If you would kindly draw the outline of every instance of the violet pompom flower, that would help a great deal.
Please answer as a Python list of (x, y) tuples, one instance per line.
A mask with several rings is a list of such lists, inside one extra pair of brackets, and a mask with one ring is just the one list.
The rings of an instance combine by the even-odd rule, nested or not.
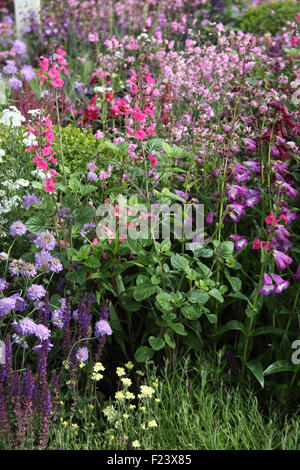
[(36, 75), (32, 66), (30, 65), (23, 65), (20, 72), (21, 72), (22, 77), (26, 80), (29, 81), (35, 78), (36, 76)]
[(1, 298), (0, 301), (0, 318), (6, 315), (12, 311), (15, 307), (16, 301), (16, 299), (12, 297), (9, 297), (5, 298)]
[(82, 362), (86, 362), (88, 359), (89, 355), (88, 348), (86, 347), (81, 347), (83, 348), (79, 348), (76, 352), (76, 357), (78, 361)]
[(9, 285), (9, 284), (5, 279), (1, 278), (0, 279), (0, 291), (2, 291), (6, 289)]
[(19, 259), (20, 260), (15, 259), (9, 264), (9, 268), (8, 269), (11, 275), (15, 276), (19, 276), (21, 274), (22, 270), (23, 267), (25, 263), (23, 260)]
[(29, 263), (23, 262), (23, 264), (20, 270), (21, 274), (26, 277), (34, 277), (37, 275), (37, 271), (35, 265), (31, 263)]
[(10, 87), (12, 90), (16, 90), (22, 87), (22, 81), (20, 81), (17, 77), (13, 76), (14, 77), (9, 78), (8, 82), (9, 82)]
[(36, 327), (35, 333), (34, 333), (37, 338), (41, 340), (46, 340), (51, 336), (51, 332), (46, 326), (42, 324), (38, 324)]
[(50, 251), (54, 249), (56, 244), (56, 240), (54, 236), (51, 232), (47, 231), (42, 233), (38, 234), (34, 242), (37, 247), (43, 249), (41, 250), (46, 250)]
[(10, 235), (15, 236), (17, 235), (20, 236), (24, 235), (27, 231), (27, 227), (20, 221), (15, 221), (10, 227), (9, 231)]
[(30, 318), (26, 317), (22, 319), (18, 322), (12, 322), (12, 326), (16, 332), (19, 336), (24, 336), (30, 334), (35, 334), (37, 324)]
[(20, 40), (17, 40), (13, 41), (13, 48), (17, 54), (24, 54), (26, 52), (27, 48), (26, 44), (22, 41)]
[(15, 305), (14, 310), (21, 312), (25, 311), (27, 307), (27, 302), (21, 297), (19, 293), (17, 293), (11, 296), (15, 301)]
[(50, 272), (58, 273), (63, 270), (63, 266), (60, 260), (56, 257), (52, 257), (50, 261), (49, 262), (49, 268)]
[(33, 192), (33, 194), (29, 194), (29, 193), (25, 196), (23, 196), (23, 203), (22, 205), (27, 209), (28, 209), (34, 204), (40, 204), (42, 203)]
[(53, 257), (52, 256), (48, 251), (44, 250), (42, 250), (41, 253), (36, 253), (35, 258), (35, 265), (38, 269), (39, 268), (47, 273), (49, 272), (49, 264)]
[(28, 288), (27, 292), (26, 296), (27, 296), (29, 300), (39, 300), (45, 296), (46, 295), (46, 291), (42, 285), (33, 284)]
[(102, 319), (95, 323), (95, 335), (97, 336), (112, 335), (112, 330), (107, 320), (103, 319)]
[(87, 176), (87, 180), (91, 182), (95, 182), (99, 179), (98, 178), (97, 174), (92, 171), (89, 171), (88, 175)]

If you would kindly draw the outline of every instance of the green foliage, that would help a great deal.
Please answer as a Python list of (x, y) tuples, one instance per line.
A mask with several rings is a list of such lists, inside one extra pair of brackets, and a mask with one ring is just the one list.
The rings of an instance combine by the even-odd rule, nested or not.
[(286, 26), (287, 22), (291, 22), (295, 21), (297, 13), (299, 12), (299, 3), (288, 0), (280, 2), (265, 3), (255, 7), (253, 7), (244, 13), (239, 23), (239, 27), (244, 31), (255, 33), (263, 33), (268, 32), (274, 34), (279, 31), (282, 27)]

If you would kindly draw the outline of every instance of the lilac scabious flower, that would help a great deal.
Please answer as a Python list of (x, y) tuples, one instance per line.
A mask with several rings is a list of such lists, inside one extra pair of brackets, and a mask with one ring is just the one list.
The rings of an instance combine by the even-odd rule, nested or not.
[(230, 238), (234, 243), (234, 249), (237, 250), (241, 250), (248, 245), (248, 241), (247, 241), (246, 237), (235, 235), (231, 235)]
[(83, 236), (87, 236), (86, 235), (89, 230), (92, 230), (96, 228), (96, 227), (95, 223), (91, 222), (83, 225), (81, 230), (80, 232), (80, 236), (85, 237)]
[(56, 257), (52, 257), (50, 261), (49, 262), (49, 271), (51, 272), (58, 273), (63, 270), (63, 266), (60, 260)]
[(98, 178), (97, 174), (92, 171), (89, 171), (88, 175), (87, 176), (87, 180), (91, 182), (95, 182), (99, 179)]
[(23, 203), (22, 205), (27, 209), (28, 209), (34, 204), (40, 204), (42, 203), (33, 192), (33, 194), (29, 194), (29, 193), (25, 196), (23, 196)]
[(42, 285), (32, 284), (28, 289), (26, 294), (29, 300), (38, 300), (42, 298), (46, 295), (46, 291)]
[(32, 66), (30, 65), (23, 65), (23, 66), (20, 71), (22, 76), (25, 80), (29, 81), (35, 78), (36, 76), (36, 75)]
[(35, 245), (39, 248), (50, 251), (54, 249), (56, 244), (56, 240), (52, 233), (48, 231), (38, 234), (35, 240)]
[(13, 321), (12, 326), (16, 332), (19, 336), (23, 336), (31, 334), (35, 334), (36, 328), (37, 326), (35, 322), (31, 319), (27, 317), (24, 317), (26, 318), (22, 318), (19, 322), (14, 322)]
[(9, 231), (10, 235), (14, 236), (19, 235), (19, 236), (24, 235), (27, 231), (27, 229), (25, 225), (20, 221), (15, 221), (10, 227)]
[(13, 48), (17, 54), (24, 54), (26, 52), (27, 48), (26, 44), (22, 41), (20, 40), (17, 40), (13, 41)]
[(8, 64), (4, 66), (2, 70), (4, 74), (8, 75), (12, 75), (16, 73), (17, 72), (17, 68), (14, 61), (9, 60), (5, 63)]
[(28, 349), (28, 344), (25, 339), (25, 338), (20, 336), (15, 333), (12, 335), (12, 339), (15, 340), (13, 341), (23, 347), (24, 349)]
[(22, 87), (22, 81), (21, 81), (16, 77), (14, 76), (8, 79), (10, 87), (12, 90), (16, 90)]
[(279, 270), (283, 270), (287, 268), (293, 261), (292, 258), (291, 258), (282, 252), (277, 250), (273, 250), (273, 254), (277, 267)]
[(14, 309), (21, 312), (25, 311), (27, 307), (27, 302), (21, 297), (19, 293), (17, 293), (13, 295), (10, 297), (15, 299), (15, 305)]
[(51, 332), (46, 326), (42, 324), (38, 324), (37, 326), (36, 324), (35, 336), (41, 340), (46, 340), (51, 336)]
[(20, 271), (23, 276), (28, 277), (34, 277), (37, 275), (37, 271), (35, 265), (31, 263), (28, 263), (24, 262), (22, 266), (21, 271)]
[(5, 279), (1, 278), (0, 279), (0, 291), (2, 291), (6, 289), (9, 285), (9, 284)]
[(86, 347), (81, 347), (83, 348), (79, 348), (76, 352), (76, 357), (78, 361), (82, 362), (86, 362), (88, 359), (89, 355), (88, 348)]
[(52, 313), (51, 320), (54, 326), (56, 326), (61, 329), (63, 328), (64, 320), (64, 311), (66, 303), (66, 300), (64, 299), (60, 299), (61, 307), (57, 309), (55, 309)]
[(5, 298), (1, 298), (0, 301), (0, 318), (6, 315), (12, 311), (15, 307), (16, 301), (16, 299), (12, 297), (9, 297)]
[(95, 323), (95, 335), (97, 336), (112, 335), (112, 330), (107, 320), (102, 319)]
[(11, 275), (16, 276), (20, 275), (22, 271), (22, 269), (25, 263), (22, 259), (16, 260), (18, 259), (14, 259), (9, 265), (9, 267), (8, 269)]
[(49, 273), (49, 264), (53, 257), (52, 256), (47, 250), (42, 250), (41, 253), (36, 253), (35, 258), (35, 266), (38, 268), (40, 268), (47, 273), (48, 271)]

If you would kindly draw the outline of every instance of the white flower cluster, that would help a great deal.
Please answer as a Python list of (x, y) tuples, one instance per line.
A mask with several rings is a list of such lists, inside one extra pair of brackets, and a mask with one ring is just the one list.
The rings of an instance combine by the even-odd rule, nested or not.
[(15, 127), (19, 127), (21, 126), (23, 121), (25, 121), (25, 118), (15, 106), (10, 106), (10, 107), (3, 110), (2, 116), (0, 119), (0, 123), (5, 125), (8, 126)]

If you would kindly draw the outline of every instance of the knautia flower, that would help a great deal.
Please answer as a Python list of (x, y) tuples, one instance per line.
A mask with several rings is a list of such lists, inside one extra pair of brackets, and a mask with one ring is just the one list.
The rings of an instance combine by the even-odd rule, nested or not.
[(30, 334), (35, 334), (36, 329), (37, 325), (31, 318), (26, 317), (17, 322), (12, 322), (12, 326), (16, 332), (19, 336), (24, 336)]
[(56, 245), (56, 240), (54, 236), (51, 232), (47, 231), (42, 233), (38, 234), (35, 240), (35, 245), (43, 250), (45, 250), (50, 251), (54, 249)]
[(12, 297), (8, 297), (6, 298), (1, 298), (0, 301), (0, 318), (6, 315), (12, 311), (15, 307), (16, 300)]
[(41, 253), (36, 253), (35, 258), (35, 265), (38, 269), (39, 268), (47, 273), (50, 271), (49, 266), (50, 262), (52, 259), (53, 258), (51, 254), (46, 250), (42, 250)]
[(5, 279), (1, 278), (0, 279), (0, 291), (2, 291), (6, 289), (9, 285), (9, 284)]
[(13, 41), (13, 43), (12, 45), (15, 52), (20, 55), (25, 53), (27, 49), (26, 43), (22, 41), (17, 39), (18, 40)]
[(20, 270), (21, 274), (26, 277), (34, 277), (37, 275), (37, 271), (35, 265), (31, 263), (28, 263), (24, 262)]
[(20, 236), (24, 235), (27, 231), (27, 227), (20, 221), (15, 221), (10, 227), (9, 231), (10, 235), (14, 236), (18, 235)]
[(76, 357), (78, 361), (82, 362), (86, 362), (88, 359), (89, 355), (88, 348), (86, 347), (81, 347), (83, 348), (79, 348), (76, 352)]
[(108, 322), (107, 321), (102, 319), (95, 323), (95, 335), (97, 336), (112, 335), (112, 330)]
[(36, 204), (40, 204), (42, 203), (33, 192), (33, 194), (29, 194), (29, 193), (25, 196), (23, 196), (23, 203), (22, 205), (28, 210), (32, 205)]
[(23, 266), (25, 263), (24, 261), (20, 259), (18, 260), (14, 259), (9, 265), (9, 267), (8, 269), (11, 275), (16, 276), (20, 275), (22, 271)]
[(60, 260), (56, 257), (52, 257), (49, 262), (49, 269), (51, 272), (58, 273), (63, 270), (63, 266)]
[(38, 324), (36, 327), (35, 333), (34, 333), (36, 337), (40, 339), (41, 340), (46, 340), (51, 336), (51, 332), (46, 326), (42, 324)]
[(26, 310), (27, 306), (27, 302), (21, 297), (19, 293), (15, 293), (10, 297), (15, 299), (15, 305), (14, 310), (22, 312)]
[(27, 292), (26, 296), (27, 296), (29, 300), (38, 300), (42, 298), (46, 295), (46, 291), (42, 285), (33, 284), (28, 288)]

